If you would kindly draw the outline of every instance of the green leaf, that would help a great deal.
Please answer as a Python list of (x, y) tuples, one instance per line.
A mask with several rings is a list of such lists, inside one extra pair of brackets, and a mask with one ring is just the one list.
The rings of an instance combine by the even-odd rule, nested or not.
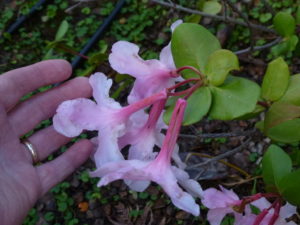
[(273, 186), (278, 187), (278, 185), (281, 179), (286, 175), (291, 172), (292, 168), (292, 162), (288, 154), (284, 152), (281, 148), (275, 145), (271, 145), (267, 150), (263, 157), (262, 162), (262, 173), (263, 179), (268, 189), (272, 189), (275, 187)]
[(212, 92), (213, 100), (211, 109), (209, 113), (209, 116), (214, 119), (226, 120), (230, 120), (234, 119), (251, 112), (255, 109), (256, 104), (260, 94), (260, 87), (255, 83), (251, 81), (244, 78), (230, 76), (222, 86), (216, 87), (212, 86), (210, 87)]
[(280, 180), (279, 185), (279, 191), (282, 196), (291, 204), (299, 206), (300, 204), (300, 197), (299, 193), (300, 187), (300, 181), (299, 183), (300, 177), (300, 171), (299, 169), (286, 175)]
[(106, 60), (107, 60), (108, 57), (107, 54), (100, 52), (98, 52), (89, 57), (88, 62), (90, 65), (94, 65), (98, 66)]
[(214, 52), (209, 56), (207, 64), (206, 64), (204, 72), (207, 77), (211, 85), (218, 86), (222, 84), (223, 84), (228, 74), (231, 70), (238, 70), (239, 68), (239, 64), (237, 56), (232, 52), (228, 50), (222, 49), (221, 49)]
[[(176, 28), (173, 33), (171, 41), (171, 45), (172, 53), (174, 60), (175, 64), (177, 68), (185, 66), (192, 66), (200, 70), (203, 70), (206, 64), (209, 55), (220, 48), (220, 44), (217, 38), (201, 25), (190, 23), (183, 23)], [(184, 78), (198, 77), (198, 75), (191, 71), (184, 71), (183, 74)]]
[(66, 20), (63, 20), (59, 27), (55, 37), (55, 41), (60, 41), (65, 35), (69, 28), (69, 24), (68, 23)]
[(222, 9), (222, 5), (218, 2), (214, 1), (206, 1), (203, 6), (202, 11), (206, 13), (214, 15), (218, 14), (221, 10)]
[(296, 15), (296, 24), (299, 25), (300, 25), (300, 4), (297, 8)]
[(268, 109), (270, 110), (266, 113), (264, 126), (265, 128), (265, 132), (268, 133), (268, 130), (273, 127), (277, 125), (286, 121), (294, 119), (298, 117), (300, 117), (300, 107), (298, 106), (296, 106), (286, 102), (276, 102)]
[(286, 90), (288, 86), (290, 75), (288, 66), (284, 60), (282, 59), (284, 58), (279, 57), (268, 64), (267, 70), (264, 76), (264, 77), (262, 85), (262, 97), (267, 100), (271, 101), (275, 101), (282, 97)]
[(300, 106), (300, 93), (299, 89), (300, 85), (300, 74), (297, 74), (292, 76), (291, 75), (288, 87), (285, 93), (279, 100), (281, 102), (287, 102), (295, 105)]
[[(208, 87), (201, 87), (195, 91), (188, 99), (183, 121), (182, 125), (190, 125), (199, 121), (208, 113), (211, 103), (211, 95), (210, 91)], [(164, 114), (164, 122), (169, 123), (173, 111), (175, 106), (176, 101), (179, 97), (175, 97), (167, 104), (171, 104), (171, 106), (167, 108), (167, 109)]]
[(300, 127), (300, 119), (296, 118), (296, 119), (286, 121), (275, 126), (269, 129), (268, 128), (267, 136), (276, 141), (284, 143), (291, 143), (300, 141), (300, 131), (299, 133)]
[(286, 12), (278, 12), (275, 16), (273, 20), (273, 24), (275, 29), (281, 36), (286, 37), (293, 35), (295, 31), (296, 23), (295, 19), (294, 18), (290, 13)]

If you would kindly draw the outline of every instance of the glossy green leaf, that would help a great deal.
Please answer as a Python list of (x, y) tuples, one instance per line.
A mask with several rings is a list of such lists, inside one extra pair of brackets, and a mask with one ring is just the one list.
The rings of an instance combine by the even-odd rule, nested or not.
[[(212, 99), (210, 91), (208, 87), (202, 87), (198, 89), (188, 98), (188, 99), (183, 121), (182, 125), (190, 125), (194, 123), (199, 122), (208, 112), (210, 108), (211, 104), (211, 99)], [(179, 97), (173, 97), (172, 100), (167, 103), (170, 105), (167, 109), (164, 114), (164, 121), (168, 124), (171, 118), (171, 115), (174, 109), (176, 101)]]
[(299, 206), (300, 204), (300, 197), (299, 193), (300, 187), (300, 170), (296, 170), (286, 175), (280, 180), (279, 185), (279, 191), (282, 196), (291, 204)]
[(262, 85), (262, 97), (267, 100), (271, 101), (275, 101), (279, 99), (279, 98), (283, 96), (288, 86), (290, 75), (288, 66), (284, 60), (280, 57), (279, 57), (268, 64), (267, 70), (264, 76), (264, 77)]
[(294, 119), (300, 117), (300, 107), (286, 102), (275, 102), (269, 109), (265, 116), (265, 124), (264, 122), (265, 131), (267, 134), (269, 129), (286, 121)]
[(300, 106), (300, 93), (299, 89), (300, 85), (300, 74), (297, 74), (292, 76), (291, 75), (288, 87), (285, 93), (279, 100), (281, 102), (287, 102), (295, 105)]
[(291, 143), (300, 141), (300, 119), (296, 118), (296, 119), (286, 121), (279, 124), (269, 129), (268, 130), (266, 134), (269, 137), (273, 140), (284, 143)]
[(257, 104), (252, 112), (246, 114), (242, 116), (237, 118), (237, 119), (242, 120), (246, 120), (251, 119), (256, 117), (262, 112), (266, 109), (266, 108), (262, 106)]
[(206, 1), (203, 5), (202, 11), (206, 13), (212, 14), (215, 15), (219, 13), (220, 11), (221, 13), (222, 6), (219, 2), (215, 1)]
[(69, 23), (65, 20), (63, 20), (59, 27), (55, 37), (55, 41), (60, 41), (65, 35), (69, 28)]
[(262, 173), (263, 179), (268, 189), (273, 189), (275, 185), (277, 187), (281, 179), (286, 175), (291, 172), (292, 168), (292, 162), (288, 154), (283, 150), (279, 147), (275, 145), (271, 145), (267, 150), (263, 157), (262, 162)]
[[(202, 71), (205, 66), (209, 55), (220, 48), (220, 44), (217, 38), (201, 25), (190, 23), (183, 23), (176, 28), (172, 34), (171, 45), (172, 54), (174, 59), (175, 64), (177, 68), (185, 66), (192, 66)], [(198, 75), (191, 71), (184, 71), (183, 74), (184, 78), (198, 77)]]
[(256, 104), (260, 94), (260, 87), (255, 83), (251, 81), (244, 78), (236, 77), (228, 77), (224, 84), (218, 87), (212, 86), (210, 87), (212, 91), (213, 100), (211, 109), (209, 113), (209, 116), (214, 119), (226, 120), (230, 120), (234, 119), (251, 112), (255, 109)]
[(286, 12), (278, 12), (275, 16), (273, 20), (273, 24), (275, 29), (281, 36), (286, 37), (293, 35), (295, 31), (296, 23), (295, 19), (294, 18), (290, 13)]
[(214, 52), (209, 56), (204, 72), (207, 77), (208, 77), (209, 83), (215, 86), (219, 86), (219, 85), (223, 84), (229, 72), (233, 70), (238, 70), (239, 68), (239, 64), (237, 56), (232, 52), (228, 50), (222, 49), (221, 49)]

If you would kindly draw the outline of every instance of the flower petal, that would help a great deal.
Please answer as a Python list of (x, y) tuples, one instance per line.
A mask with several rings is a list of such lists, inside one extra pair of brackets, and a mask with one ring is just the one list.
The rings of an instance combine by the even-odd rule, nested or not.
[(280, 217), (283, 218), (288, 218), (297, 213), (297, 207), (296, 207), (292, 205), (287, 202), (284, 206), (281, 207), (280, 212)]
[(179, 184), (190, 194), (194, 197), (200, 197), (200, 199), (203, 195), (203, 191), (199, 183), (196, 181), (192, 179), (190, 179), (188, 173), (183, 170), (173, 166), (172, 169), (177, 179)]
[(53, 119), (54, 128), (60, 133), (68, 137), (74, 137), (80, 134), (84, 129), (91, 130), (97, 130), (97, 126), (100, 122), (98, 117), (99, 109), (96, 104), (92, 101), (84, 98), (78, 98), (80, 99), (71, 100), (63, 102), (58, 108), (55, 115)]
[(93, 91), (93, 96), (97, 102), (99, 106), (108, 108), (112, 108), (117, 109), (121, 108), (120, 104), (113, 99), (109, 97), (109, 91), (112, 85), (112, 80), (107, 78), (105, 75), (105, 74), (99, 72), (94, 74), (89, 78), (89, 82), (92, 87)]
[(236, 199), (233, 199), (231, 193), (225, 192), (225, 193), (218, 190), (214, 188), (208, 188), (210, 189), (206, 189), (203, 193), (203, 197), (202, 202), (206, 207), (211, 209), (218, 208), (225, 208), (230, 207), (236, 204)]
[(136, 78), (139, 77), (147, 76), (151, 75), (149, 70), (149, 66), (138, 54), (139, 50), (138, 46), (132, 43), (125, 41), (119, 41), (115, 43), (114, 43), (112, 47), (112, 51), (110, 55), (109, 56), (109, 60), (111, 67), (119, 73), (124, 74), (128, 74)]
[(115, 128), (113, 130), (109, 129), (104, 129), (99, 132), (98, 137), (98, 147), (95, 154), (94, 155), (94, 160), (96, 164), (97, 169), (107, 163), (117, 161), (123, 160), (124, 158), (119, 149), (118, 143), (117, 140), (121, 131), (125, 128), (122, 124), (117, 127), (113, 127)]
[(207, 219), (210, 223), (210, 225), (220, 225), (223, 219), (226, 215), (227, 214), (232, 212), (227, 208), (216, 208), (214, 209), (210, 209), (207, 214)]

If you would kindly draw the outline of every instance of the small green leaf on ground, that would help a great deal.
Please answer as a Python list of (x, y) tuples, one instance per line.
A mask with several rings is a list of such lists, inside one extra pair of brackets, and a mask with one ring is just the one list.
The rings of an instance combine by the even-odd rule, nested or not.
[(286, 12), (278, 12), (275, 16), (273, 20), (273, 24), (275, 29), (281, 36), (286, 37), (293, 35), (295, 31), (296, 23), (295, 19), (294, 18), (290, 13)]

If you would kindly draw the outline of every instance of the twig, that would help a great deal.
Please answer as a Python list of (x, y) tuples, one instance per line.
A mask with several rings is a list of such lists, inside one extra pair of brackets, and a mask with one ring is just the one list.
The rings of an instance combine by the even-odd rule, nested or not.
[[(248, 178), (249, 177), (250, 177), (252, 176), (245, 171), (239, 167), (231, 163), (227, 162), (223, 160), (217, 160), (221, 163), (239, 172), (244, 175), (244, 176)], [(188, 153), (188, 155), (185, 160), (185, 162), (187, 162), (189, 157), (189, 155), (195, 155), (200, 157), (209, 158), (213, 158), (213, 156), (208, 155), (200, 153), (194, 152), (190, 152), (192, 153)]]
[[(260, 46), (257, 46), (253, 47), (253, 51), (257, 51), (265, 49), (272, 47), (281, 42), (282, 38), (280, 37), (277, 38), (273, 41), (264, 45)], [(239, 50), (233, 53), (237, 54), (237, 55), (246, 53), (251, 51), (250, 47), (248, 47), (248, 48), (240, 50)]]
[(242, 18), (243, 18), (248, 27), (250, 31), (250, 52), (252, 52), (254, 47), (254, 42), (253, 31), (253, 27), (251, 27), (251, 25), (249, 21), (247, 16), (243, 13), (229, 0), (223, 0), (224, 2), (228, 4), (231, 9), (235, 12)]
[[(239, 21), (235, 19), (228, 17), (225, 20), (224, 16), (213, 15), (211, 14), (196, 10), (191, 9), (175, 4), (171, 4), (163, 1), (157, 0), (150, 0), (153, 2), (161, 5), (167, 7), (174, 8), (181, 11), (189, 13), (196, 14), (207, 17), (222, 21), (240, 25), (248, 27), (248, 24), (245, 22)], [(266, 32), (273, 33), (277, 33), (272, 29), (270, 29), (266, 27), (261, 25), (257, 25), (252, 23), (250, 23), (250, 27), (252, 28)]]
[(202, 167), (213, 162), (218, 161), (222, 159), (230, 156), (242, 150), (245, 146), (246, 145), (250, 142), (251, 139), (250, 138), (247, 140), (239, 146), (231, 150), (219, 155), (204, 162), (193, 165), (186, 168), (187, 169), (197, 168), (198, 167)]
[(231, 137), (248, 136), (250, 134), (254, 133), (255, 131), (255, 129), (248, 131), (237, 132), (227, 133), (215, 133), (199, 134), (195, 135), (187, 134), (179, 134), (179, 137), (188, 138), (214, 138)]

